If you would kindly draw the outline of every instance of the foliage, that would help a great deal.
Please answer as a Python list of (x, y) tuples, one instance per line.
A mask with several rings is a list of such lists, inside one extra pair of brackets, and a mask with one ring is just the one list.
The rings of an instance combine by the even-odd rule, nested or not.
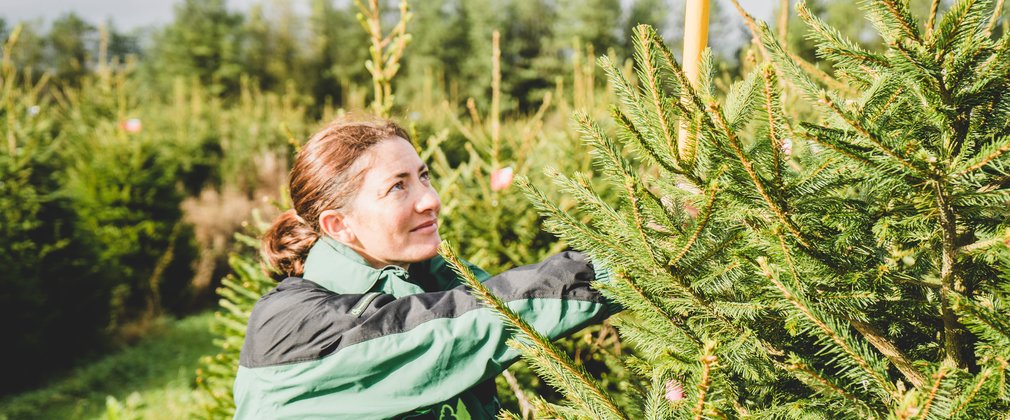
[(259, 263), (258, 255), (259, 241), (253, 237), (239, 234), (238, 238), (246, 250), (232, 255), (229, 261), (233, 272), (223, 280), (217, 292), (220, 297), (220, 307), (215, 315), (211, 330), (216, 337), (214, 343), (219, 351), (214, 355), (201, 358), (196, 380), (199, 387), (198, 398), (201, 410), (198, 416), (208, 418), (233, 418), (235, 408), (232, 391), (245, 334), (246, 325), (253, 306), (259, 298), (275, 286), (275, 281), (264, 273)]
[(237, 89), (242, 70), (240, 48), (242, 15), (227, 10), (224, 0), (187, 0), (176, 5), (175, 20), (158, 35), (155, 45), (153, 68), (159, 73), (160, 77), (154, 80), (171, 82), (176, 76), (196, 77), (202, 85), (210, 87), (215, 93), (232, 92)]
[[(462, 245), (460, 255), (493, 272), (536, 261), (565, 246), (586, 247), (586, 235), (556, 239), (540, 229), (543, 219), (516, 188), (493, 189), (490, 177), (509, 167), (550, 197), (553, 228), (577, 222), (598, 230), (626, 249), (681, 260), (674, 269), (615, 259), (626, 280), (610, 292), (621, 301), (637, 283), (682, 325), (673, 325), (651, 307), (632, 306), (621, 318), (624, 339), (637, 345), (631, 353), (604, 327), (555, 345), (585, 367), (624, 410), (644, 399), (656, 415), (702, 413), (689, 403), (667, 404), (663, 393), (675, 378), (691, 403), (697, 402), (704, 356), (714, 356), (704, 409), (732, 416), (737, 406), (768, 417), (831, 412), (849, 403), (802, 405), (813, 389), (830, 396), (833, 388), (803, 385), (803, 367), (833, 380), (878, 412), (889, 410), (851, 376), (842, 353), (810, 353), (827, 347), (803, 313), (783, 298), (772, 277), (791, 287), (790, 256), (803, 280), (795, 293), (856, 343), (866, 334), (893, 342), (930, 383), (933, 372), (944, 378), (928, 412), (946, 406), (952, 377), (970, 393), (964, 411), (996, 392), (991, 381), (1003, 374), (999, 325), (1006, 312), (996, 275), (1005, 200), (994, 199), (1007, 184), (985, 183), (1006, 175), (1004, 146), (980, 133), (1005, 117), (1005, 101), (988, 100), (1006, 81), (975, 76), (1000, 73), (1005, 47), (1006, 20), (978, 20), (977, 11), (995, 2), (964, 3), (934, 22), (947, 30), (918, 28), (919, 39), (863, 37), (874, 24), (851, 18), (854, 7), (846, 2), (814, 2), (805, 18), (818, 28), (817, 15), (838, 29), (839, 36), (822, 31), (812, 39), (791, 35), (789, 59), (838, 58), (836, 67), (803, 79), (813, 66), (792, 67), (772, 43), (764, 46), (777, 57), (776, 110), (770, 126), (763, 94), (767, 68), (754, 53), (724, 73), (749, 73), (725, 99), (730, 77), (704, 84), (695, 103), (687, 90), (658, 44), (629, 36), (633, 25), (662, 15), (651, 11), (679, 3), (666, 1), (600, 2), (590, 11), (573, 2), (428, 0), (412, 5), (409, 53), (400, 60), (395, 98), (383, 108), (411, 124), (443, 199), (442, 236)], [(17, 341), (4, 349), (18, 360), (43, 360), (56, 341), (88, 353), (103, 346), (109, 333), (165, 309), (176, 313), (190, 308), (188, 279), (194, 250), (178, 202), (208, 191), (237, 190), (241, 200), (264, 202), (278, 191), (296, 141), (343, 109), (363, 109), (375, 90), (367, 88), (368, 35), (355, 26), (355, 4), (314, 0), (306, 17), (282, 1), (235, 13), (219, 2), (184, 2), (172, 22), (151, 40), (66, 15), (51, 27), (25, 25), (0, 78), (0, 123), (4, 153), (0, 153), (0, 262), (11, 268), (1, 279), (0, 310), (14, 325)], [(873, 133), (903, 158), (928, 165), (972, 167), (995, 155), (952, 186), (959, 247), (972, 252), (955, 263), (968, 279), (965, 299), (938, 291), (936, 218), (929, 193), (900, 170), (875, 174), (858, 164), (882, 166), (893, 160), (828, 104), (857, 120), (873, 109)], [(241, 329), (234, 326), (255, 299), (268, 285), (247, 281), (222, 284), (221, 356), (202, 360), (201, 402), (210, 416), (227, 415)], [(968, 371), (935, 367), (945, 350), (936, 341), (939, 308), (951, 308), (974, 338)], [(830, 242), (820, 254), (807, 250), (768, 204), (715, 118), (721, 114), (735, 119), (731, 129), (759, 180), (799, 232)], [(681, 167), (670, 152), (680, 117), (689, 116), (699, 136), (693, 167)], [(864, 349), (911, 405), (922, 404), (923, 388), (896, 379), (906, 376), (873, 345)], [(969, 121), (965, 144), (956, 152), (929, 145), (950, 121)], [(510, 368), (526, 391), (554, 403), (557, 393), (520, 363)], [(587, 111), (581, 128), (618, 141), (580, 144), (566, 118), (573, 107)], [(10, 369), (5, 385), (23, 387), (46, 375), (28, 362)], [(737, 349), (758, 343), (756, 335), (806, 358), (795, 360)], [(125, 417), (152, 404), (119, 393), (104, 407)], [(232, 259), (235, 279), (256, 274), (249, 248), (241, 248)], [(610, 83), (606, 91), (586, 58), (606, 50)], [(602, 119), (601, 103), (621, 103), (620, 114), (597, 131), (588, 121)], [(666, 40), (679, 40), (675, 22), (652, 21)], [(572, 413), (537, 400), (542, 416)], [(623, 60), (637, 45), (640, 51), (638, 73)], [(127, 132), (121, 123), (136, 118), (144, 123), (140, 133)], [(827, 104), (802, 89), (832, 89)], [(47, 369), (74, 362), (72, 357), (48, 357)], [(712, 39), (728, 39), (732, 29), (714, 25)], [(923, 16), (931, 2), (911, 1), (912, 12)], [(648, 112), (657, 96), (668, 121)], [(589, 167), (589, 149), (603, 153), (596, 168)], [(883, 11), (878, 26), (902, 24)], [(842, 142), (840, 152), (810, 139)], [(136, 53), (139, 62), (107, 58)], [(990, 43), (971, 44), (991, 29)], [(931, 79), (962, 90), (941, 91)], [(0, 36), (7, 37), (12, 27), (0, 22)], [(758, 257), (764, 257), (772, 278), (766, 277)], [(753, 381), (754, 372), (770, 373), (766, 380)], [(712, 306), (698, 308), (695, 295)], [(232, 245), (213, 245), (222, 254)]]
[[(557, 241), (540, 228), (541, 219), (515, 188), (492, 186), (491, 174), (508, 167), (517, 172), (525, 173), (548, 162), (564, 162), (566, 170), (588, 166), (588, 159), (571, 159), (570, 156), (587, 156), (571, 131), (557, 131), (549, 134), (542, 130), (545, 118), (558, 118), (551, 110), (551, 99), (549, 94), (539, 111), (524, 121), (500, 121), (500, 114), (493, 110), (482, 118), (474, 102), (470, 101), (471, 118), (465, 122), (460, 120), (447, 102), (433, 109), (412, 126), (413, 136), (422, 158), (430, 163), (434, 183), (442, 198), (440, 234), (466, 244), (467, 259), (494, 273), (540, 260), (564, 248), (565, 244)], [(257, 253), (258, 241), (250, 236), (239, 235), (244, 246), (232, 254), (229, 262), (234, 272), (224, 279), (219, 289), (220, 305), (214, 328), (219, 352), (202, 360), (199, 376), (201, 407), (207, 418), (231, 417), (234, 411), (232, 389), (249, 314), (259, 297), (274, 287), (274, 281), (260, 271)], [(604, 337), (592, 337), (595, 330), (559, 344), (569, 352), (586, 353), (587, 364), (598, 374), (609, 368), (603, 358)], [(520, 374), (520, 385), (529, 387), (537, 394), (550, 394), (546, 384), (531, 379), (524, 365), (511, 368)], [(492, 103), (503, 101), (501, 93), (495, 88)], [(492, 86), (500, 84), (500, 73), (492, 74)], [(506, 404), (511, 401), (503, 385)], [(252, 223), (253, 229), (263, 224), (258, 221)], [(497, 61), (492, 68), (501, 68)], [(431, 127), (452, 127), (437, 130)]]
[[(71, 199), (62, 194), (60, 172), (62, 163), (56, 138), (59, 116), (53, 109), (51, 99), (41, 94), (46, 84), (45, 80), (34, 83), (21, 77), (11, 63), (10, 52), (18, 33), (16, 29), (5, 48), (0, 75), (0, 130), (5, 141), (0, 156), (0, 241), (0, 261), (6, 268), (0, 278), (0, 314), (10, 321), (11, 333), (18, 340), (4, 347), (3, 356), (23, 362), (12, 365), (2, 386), (7, 391), (29, 384), (40, 375), (38, 369), (29, 363), (56, 358), (51, 344), (59, 342), (69, 346), (92, 347), (106, 321), (102, 315), (106, 310), (111, 279), (101, 277), (101, 271), (92, 265), (98, 259), (97, 250), (91, 247), (92, 239), (77, 226), (78, 217)], [(66, 367), (70, 358), (50, 362), (58, 368)]]
[[(1007, 190), (1009, 35), (992, 36), (1001, 3), (965, 0), (956, 2), (924, 30), (901, 1), (880, 0), (862, 5), (886, 45), (877, 53), (844, 38), (798, 4), (798, 12), (811, 29), (820, 57), (833, 63), (837, 79), (813, 78), (782, 46), (763, 23), (756, 27), (769, 62), (756, 67), (722, 97), (713, 87), (711, 53), (703, 59), (701, 81), (691, 84), (660, 37), (646, 25), (635, 30), (635, 82), (607, 57), (599, 59), (619, 98), (609, 127), (583, 112), (575, 117), (604, 179), (621, 195), (612, 201), (594, 191), (588, 173), (556, 177), (567, 198), (579, 203), (578, 211), (567, 211), (525, 179), (519, 183), (548, 220), (547, 229), (614, 269), (614, 280), (599, 286), (627, 309), (618, 326), (625, 341), (640, 351), (624, 359), (637, 384), (620, 410), (609, 409), (615, 399), (530, 334), (520, 333), (518, 346), (568, 398), (567, 406), (541, 405), (541, 415), (597, 418), (740, 417), (777, 418), (972, 418), (997, 416), (1010, 407), (1004, 380), (1010, 316), (1002, 303), (1009, 279), (1003, 276), (1010, 237)], [(792, 120), (783, 110), (781, 78), (793, 86), (816, 111), (812, 120)], [(687, 138), (677, 138), (681, 123), (689, 129)]]
[[(191, 309), (190, 281), (195, 253), (191, 228), (183, 222), (180, 207), (185, 192), (179, 180), (192, 176), (185, 159), (193, 154), (180, 143), (162, 142), (158, 132), (142, 129), (142, 112), (128, 68), (106, 63), (99, 73), (84, 75), (72, 85), (53, 83), (47, 75), (37, 79), (15, 66), (19, 29), (15, 29), (5, 46), (0, 85), (2, 89), (2, 135), (6, 142), (0, 156), (3, 191), (0, 200), (4, 246), (0, 258), (8, 267), (3, 278), (3, 310), (19, 340), (3, 349), (7, 357), (23, 361), (9, 370), (4, 392), (31, 386), (121, 337), (129, 341), (132, 333), (123, 327), (139, 330), (166, 309), (176, 313)], [(78, 349), (68, 354), (66, 348)]]
[(199, 356), (212, 350), (210, 326), (213, 320), (209, 311), (182, 319), (162, 318), (156, 321), (148, 334), (134, 346), (105, 354), (72, 371), (64, 378), (47, 383), (45, 387), (18, 395), (0, 399), (0, 418), (7, 419), (38, 418), (88, 418), (107, 417), (112, 413), (118, 412), (121, 418), (190, 418), (195, 411), (194, 398), (190, 393), (196, 377), (195, 369)]
[[(62, 118), (58, 136), (62, 143), (59, 151), (67, 165), (61, 181), (63, 193), (73, 200), (79, 228), (93, 238), (98, 258), (93, 262), (113, 284), (108, 329), (113, 330), (124, 320), (135, 319), (141, 310), (153, 317), (162, 311), (162, 293), (174, 294), (166, 300), (180, 303), (186, 300), (188, 281), (192, 274), (189, 264), (193, 257), (192, 232), (182, 221), (180, 203), (184, 194), (176, 180), (184, 176), (184, 167), (169, 152), (174, 146), (157, 141), (142, 129), (136, 132), (125, 127), (137, 107), (137, 98), (130, 94), (131, 89), (124, 71), (82, 79), (80, 89), (63, 88), (68, 98), (57, 106)], [(176, 283), (162, 283), (165, 278)]]

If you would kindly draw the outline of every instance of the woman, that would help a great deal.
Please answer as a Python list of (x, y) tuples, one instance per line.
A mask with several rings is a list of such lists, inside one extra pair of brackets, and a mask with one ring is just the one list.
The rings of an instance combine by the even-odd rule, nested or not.
[[(260, 299), (251, 313), (235, 386), (236, 418), (493, 418), (499, 409), (493, 378), (519, 356), (504, 344), (510, 334), (498, 317), (472, 297), (437, 251), (441, 240), (438, 233), (439, 197), (430, 182), (428, 170), (410, 143), (406, 132), (390, 121), (335, 122), (316, 134), (300, 150), (289, 178), (293, 208), (279, 216), (263, 238), (264, 263), (289, 277)], [(597, 277), (591, 264), (578, 252), (564, 252), (537, 264), (514, 269), (493, 277), (476, 267), (470, 267), (487, 287), (538, 330), (553, 339), (564, 336), (611, 314), (611, 308), (588, 283)]]

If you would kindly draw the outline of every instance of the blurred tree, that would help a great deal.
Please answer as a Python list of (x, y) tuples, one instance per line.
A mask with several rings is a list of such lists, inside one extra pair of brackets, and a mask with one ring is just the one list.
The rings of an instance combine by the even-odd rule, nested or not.
[[(811, 14), (826, 22), (847, 39), (857, 42), (862, 47), (871, 51), (882, 51), (884, 46), (877, 31), (870, 20), (866, 18), (864, 8), (856, 2), (852, 2), (829, 0), (808, 0), (804, 3)], [(810, 30), (795, 13), (796, 0), (791, 0), (790, 5), (790, 14), (788, 24), (788, 35), (785, 41), (790, 50), (809, 62), (816, 64), (819, 60), (816, 53), (816, 46), (810, 38), (809, 34)], [(930, 10), (932, 0), (908, 0), (908, 7), (912, 14), (923, 20), (919, 24), (926, 23)], [(937, 6), (944, 9), (949, 8), (951, 1), (947, 0), (940, 0)], [(831, 72), (830, 66), (821, 64), (819, 67), (826, 71)], [(778, 16), (779, 10), (775, 10), (775, 15)]]
[(470, 1), (460, 1), (460, 10), (462, 14), (462, 19), (468, 30), (466, 39), (468, 44), (467, 57), (461, 64), (461, 82), (466, 83), (460, 87), (461, 100), (472, 96), (483, 109), (490, 102), (491, 92), (491, 48), (492, 32), (504, 26), (503, 11), (506, 3), (489, 0), (472, 0)]
[(620, 35), (622, 10), (620, 0), (558, 0), (559, 18), (555, 24), (558, 45), (572, 46), (573, 39), (578, 38), (581, 43), (587, 43), (593, 45), (596, 51), (604, 52), (620, 45), (618, 40)]
[(501, 46), (502, 53), (503, 89), (505, 93), (516, 101), (520, 112), (533, 112), (540, 104), (545, 93), (553, 89), (553, 81), (550, 77), (562, 71), (562, 66), (554, 50), (550, 49), (547, 43), (553, 35), (552, 22), (556, 22), (557, 13), (548, 1), (543, 0), (511, 1), (506, 8), (506, 24), (503, 30)]
[(310, 14), (308, 18), (309, 38), (307, 44), (310, 49), (306, 64), (303, 68), (308, 70), (305, 77), (312, 80), (310, 90), (317, 103), (324, 103), (330, 100), (343, 105), (344, 87), (354, 83), (364, 83), (368, 77), (364, 67), (360, 63), (364, 62), (368, 55), (366, 34), (360, 30), (354, 14), (349, 7), (335, 8), (330, 0), (312, 0)]
[(175, 77), (194, 77), (217, 93), (236, 91), (243, 68), (239, 59), (242, 34), (241, 27), (244, 16), (227, 10), (224, 0), (186, 0), (176, 6), (174, 20), (161, 33), (156, 35), (152, 48), (152, 59), (148, 61), (149, 71), (167, 90)]
[(243, 44), (241, 48), (243, 71), (248, 75), (252, 77), (264, 88), (275, 85), (277, 81), (273, 79), (271, 74), (267, 70), (270, 59), (270, 44), (271, 30), (264, 16), (262, 4), (253, 4), (250, 9), (246, 20), (242, 28), (243, 34), (242, 38)]
[(300, 30), (301, 25), (291, 3), (283, 0), (271, 0), (267, 9), (269, 42), (266, 46), (268, 50), (265, 70), (278, 85), (265, 87), (277, 90), (282, 89), (285, 84), (292, 80), (299, 80), (302, 86), (306, 81), (301, 76), (303, 56), (299, 50), (304, 44), (301, 39), (302, 34)]
[(50, 48), (47, 61), (56, 78), (65, 83), (72, 85), (78, 85), (82, 76), (88, 72), (89, 62), (96, 56), (97, 44), (97, 28), (74, 13), (70, 12), (55, 20), (46, 38)]
[(426, 77), (432, 77), (442, 87), (450, 101), (460, 105), (472, 96), (482, 107), (489, 102), (491, 85), (491, 33), (507, 24), (503, 14), (509, 3), (486, 0), (463, 1), (459, 0), (431, 0), (410, 5), (414, 16), (410, 24), (411, 40), (411, 53), (403, 58), (406, 69), (404, 86), (406, 91), (418, 94), (422, 92)]
[[(22, 21), (13, 26), (8, 26), (3, 35), (3, 39), (7, 39), (15, 32), (17, 25), (21, 28), (17, 36), (17, 42), (10, 44), (3, 44), (0, 48), (10, 49), (10, 58), (13, 64), (20, 70), (32, 69), (35, 81), (44, 69), (45, 71), (45, 40), (38, 29), (41, 24), (39, 21)], [(27, 77), (27, 74), (19, 74), (23, 77)]]
[(110, 19), (105, 22), (105, 27), (108, 33), (108, 48), (107, 52), (109, 59), (117, 58), (124, 59), (129, 56), (141, 56), (143, 52), (138, 35), (125, 33), (119, 31), (113, 21)]
[(680, 12), (679, 15), (683, 15), (683, 7), (672, 8), (669, 0), (633, 0), (630, 5), (627, 16), (622, 27), (622, 38), (621, 46), (623, 51), (631, 51), (633, 47), (631, 40), (632, 29), (639, 24), (646, 24), (652, 26), (657, 32), (665, 37), (669, 36), (670, 22), (670, 18), (674, 11)]
[(412, 36), (410, 48), (412, 52), (403, 58), (404, 67), (403, 84), (404, 91), (416, 94), (422, 93), (427, 76), (432, 78), (431, 82), (452, 96), (449, 91), (448, 80), (457, 80), (460, 74), (460, 67), (449, 63), (460, 63), (468, 58), (467, 29), (460, 3), (454, 0), (429, 0), (412, 5), (413, 18), (409, 28)]

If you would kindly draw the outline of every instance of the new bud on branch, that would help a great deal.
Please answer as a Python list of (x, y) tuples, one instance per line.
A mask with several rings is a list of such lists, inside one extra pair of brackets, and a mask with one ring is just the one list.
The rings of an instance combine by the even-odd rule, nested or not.
[(503, 168), (495, 170), (491, 173), (490, 180), (491, 189), (494, 191), (500, 191), (509, 188), (513, 182), (514, 174), (513, 168), (511, 166)]

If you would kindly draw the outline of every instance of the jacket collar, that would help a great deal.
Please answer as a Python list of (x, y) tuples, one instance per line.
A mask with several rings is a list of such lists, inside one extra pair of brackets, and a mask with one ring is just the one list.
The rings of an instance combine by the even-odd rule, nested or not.
[(398, 267), (387, 267), (380, 270), (370, 266), (364, 258), (352, 249), (330, 237), (323, 235), (312, 247), (306, 259), (305, 266), (304, 278), (320, 285), (333, 292), (341, 294), (361, 294), (372, 290), (377, 284), (384, 270), (394, 270), (404, 271)]
[(430, 291), (446, 290), (459, 284), (455, 274), (439, 254), (428, 260), (411, 264), (409, 272), (397, 266), (389, 266), (378, 269), (371, 267), (364, 258), (351, 248), (324, 234), (311, 248), (305, 263), (304, 278), (338, 294), (361, 294), (373, 291), (378, 291), (400, 297)]

